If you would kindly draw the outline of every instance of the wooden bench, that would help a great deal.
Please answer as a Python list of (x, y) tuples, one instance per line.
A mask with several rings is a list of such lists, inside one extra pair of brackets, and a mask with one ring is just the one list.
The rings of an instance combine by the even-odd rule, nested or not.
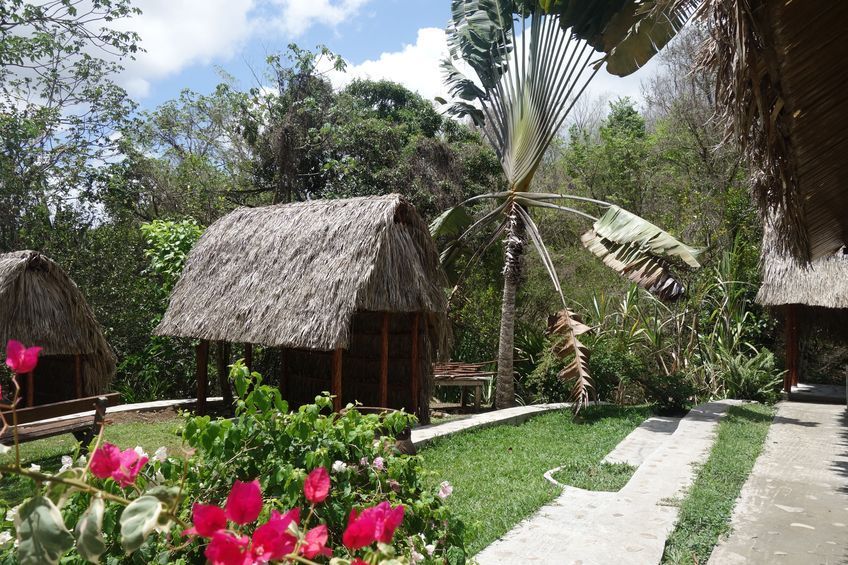
[[(98, 432), (105, 419), (107, 407), (118, 405), (120, 401), (120, 393), (110, 393), (101, 395), (17, 409), (17, 431), (19, 443), (70, 433), (85, 447)], [(12, 411), (4, 411), (3, 415), (10, 427), (0, 439), (0, 442), (8, 445), (13, 440), (12, 419)], [(93, 420), (91, 415), (79, 415), (94, 410)]]
[(462, 407), (466, 406), (464, 387), (474, 387), (474, 408), (479, 411), (481, 406), (482, 386), (490, 384), (496, 372), (483, 371), (483, 368), (492, 363), (474, 363), (447, 362), (443, 363), (434, 363), (433, 368), (433, 380), (434, 386), (452, 386), (463, 387), (460, 391), (460, 402)]

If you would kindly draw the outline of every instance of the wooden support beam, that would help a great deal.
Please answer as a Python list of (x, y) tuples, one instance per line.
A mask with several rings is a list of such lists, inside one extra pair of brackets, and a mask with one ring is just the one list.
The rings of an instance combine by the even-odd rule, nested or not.
[(244, 346), (244, 361), (248, 371), (252, 372), (253, 366), (253, 345), (250, 343), (245, 343)]
[(216, 341), (216, 372), (223, 399), (225, 406), (230, 406), (233, 402), (233, 394), (229, 379), (229, 371), (228, 367), (229, 363), (230, 351), (229, 343), (224, 341)]
[(786, 358), (787, 372), (784, 378), (784, 391), (791, 392), (791, 387), (798, 384), (799, 352), (798, 319), (797, 304), (788, 304), (785, 309), (786, 313), (785, 319), (786, 329)]
[(388, 364), (389, 342), (389, 337), (388, 332), (389, 328), (390, 314), (387, 312), (383, 314), (382, 325), (381, 343), (380, 398), (380, 407), (388, 407)]
[(206, 414), (206, 408), (208, 392), (208, 368), (209, 342), (202, 339), (196, 347), (196, 369), (197, 391), (197, 397), (196, 410), (197, 414), (202, 415)]
[(412, 411), (415, 415), (419, 416), (420, 377), (419, 364), (419, 327), (420, 313), (414, 313), (412, 317), (412, 326), (411, 331), (412, 335), (411, 354), (411, 375)]
[(75, 354), (75, 398), (83, 398), (83, 385), (82, 362), (82, 358), (80, 354)]
[(26, 374), (26, 383), (27, 387), (26, 394), (26, 406), (31, 408), (34, 404), (34, 372), (30, 372)]
[(334, 395), (333, 404), (334, 411), (339, 412), (342, 407), (342, 394), (343, 390), (342, 385), (342, 348), (338, 348), (334, 350), (332, 357), (332, 369), (331, 392)]

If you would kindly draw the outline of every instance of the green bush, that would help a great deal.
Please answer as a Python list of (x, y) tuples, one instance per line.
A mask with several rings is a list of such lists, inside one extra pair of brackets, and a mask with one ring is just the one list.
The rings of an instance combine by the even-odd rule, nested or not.
[(639, 378), (639, 383), (643, 389), (647, 400), (655, 404), (657, 410), (661, 413), (677, 413), (685, 411), (697, 401), (697, 391), (688, 376), (683, 373), (673, 373), (668, 375), (664, 373), (655, 373), (648, 376)]
[(744, 353), (731, 354), (724, 352), (719, 356), (726, 396), (730, 398), (753, 400), (765, 403), (775, 403), (779, 398), (780, 388), (782, 381), (782, 373), (776, 370), (774, 355), (767, 349), (757, 350), (751, 346), (751, 356)]
[(560, 378), (558, 374), (565, 365), (561, 359), (553, 353), (549, 343), (541, 355), (541, 359), (531, 373), (522, 380), (522, 390), (525, 402), (564, 402), (570, 400), (571, 388), (571, 383)]
[(626, 344), (618, 339), (597, 339), (590, 347), (589, 367), (596, 389), (599, 398), (605, 400), (619, 400), (621, 396), (618, 391), (630, 384), (637, 381), (648, 371), (645, 361), (637, 355), (629, 350)]

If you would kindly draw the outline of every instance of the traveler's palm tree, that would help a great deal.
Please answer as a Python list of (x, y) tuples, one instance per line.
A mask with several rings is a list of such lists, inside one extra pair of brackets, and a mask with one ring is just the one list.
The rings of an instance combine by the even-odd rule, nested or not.
[[(613, 12), (590, 19), (591, 10), (570, 14), (567, 2), (539, 0), (542, 5), (551, 5), (560, 12), (547, 15), (534, 0), (453, 0), (452, 20), (447, 29), (450, 57), (441, 64), (452, 99), (447, 111), (454, 116), (470, 116), (488, 139), (500, 159), (508, 187), (504, 192), (478, 195), (443, 213), (431, 225), (432, 235), (450, 240), (441, 254), (446, 265), (455, 260), (464, 243), (484, 230), (492, 230), (484, 244), (472, 256), (464, 269), (468, 268), (497, 240), (504, 238), (504, 281), (496, 389), (496, 407), (501, 408), (514, 404), (513, 361), (516, 293), (521, 276), (523, 255), (528, 241), (533, 244), (564, 304), (551, 329), (562, 335), (556, 353), (572, 359), (559, 376), (574, 382), (574, 398), (578, 407), (588, 401), (591, 384), (587, 366), (587, 352), (578, 337), (589, 329), (578, 321), (567, 308), (556, 270), (532, 215), (532, 208), (575, 214), (594, 223), (581, 238), (584, 245), (610, 267), (663, 298), (674, 299), (682, 295), (685, 289), (670, 269), (675, 265), (697, 268), (696, 251), (649, 222), (614, 205), (576, 195), (531, 192), (531, 183), (545, 152), (573, 106), (601, 65), (594, 45), (613, 41), (603, 22), (616, 19)], [(633, 39), (625, 26), (618, 35), (638, 46), (635, 55), (623, 50), (616, 53), (622, 67), (636, 68), (645, 61), (644, 40)], [(454, 62), (462, 61), (476, 73), (476, 81), (463, 75)], [(475, 218), (468, 206), (491, 202), (486, 212)], [(597, 0), (594, 12), (603, 12), (611, 2)], [(600, 218), (586, 211), (587, 207), (599, 209)], [(664, 41), (655, 39), (649, 42), (653, 50)], [(595, 30), (607, 30), (606, 39)], [(629, 0), (617, 4), (635, 4)]]

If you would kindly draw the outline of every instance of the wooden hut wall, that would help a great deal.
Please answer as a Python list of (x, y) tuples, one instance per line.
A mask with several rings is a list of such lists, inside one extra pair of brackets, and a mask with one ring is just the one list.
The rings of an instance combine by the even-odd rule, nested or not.
[[(342, 405), (357, 401), (366, 406), (381, 406), (380, 389), (383, 312), (359, 312), (353, 316), (349, 346), (342, 354)], [(297, 349), (281, 350), (279, 377), (282, 394), (292, 407), (313, 402), (316, 395), (331, 390), (332, 352)], [(388, 318), (388, 407), (412, 411), (414, 404), (412, 400), (412, 358), (413, 354), (412, 331), (416, 314), (402, 313), (389, 313)], [(418, 330), (419, 334), (418, 356), (419, 406), (424, 408), (420, 414), (422, 421), (429, 421), (426, 401), (431, 390), (431, 350), (424, 314), (419, 314)]]

